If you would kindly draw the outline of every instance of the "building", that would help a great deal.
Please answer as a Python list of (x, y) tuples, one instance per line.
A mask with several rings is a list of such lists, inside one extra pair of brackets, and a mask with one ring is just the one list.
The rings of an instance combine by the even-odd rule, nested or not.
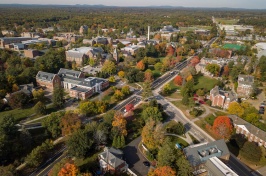
[(187, 159), (194, 170), (193, 174), (196, 175), (210, 175), (217, 176), (228, 175), (237, 176), (237, 174), (227, 166), (223, 163), (227, 163), (229, 159), (230, 155), (230, 153), (224, 140), (222, 139), (220, 140), (219, 140), (208, 143), (207, 142), (189, 146), (184, 149), (184, 153), (185, 153)]
[(39, 51), (37, 50), (31, 49), (27, 49), (29, 50), (24, 50), (24, 56), (32, 59), (33, 58), (37, 57), (38, 55), (39, 57)]
[(112, 38), (108, 37), (97, 37), (95, 38), (90, 39), (92, 40), (85, 39), (83, 40), (83, 44), (88, 44), (92, 46), (96, 44), (104, 44), (102, 45), (112, 44), (113, 41)]
[(121, 48), (122, 53), (124, 50), (126, 52), (131, 54), (129, 55), (133, 55), (136, 54), (136, 53), (139, 49), (140, 48), (142, 47), (135, 45), (130, 45), (132, 46), (127, 46), (123, 48)]
[(248, 97), (253, 93), (254, 89), (254, 77), (250, 75), (239, 75), (238, 77), (238, 81), (237, 94), (240, 96), (244, 97)]
[(55, 86), (60, 86), (64, 88), (66, 92), (68, 92), (70, 97), (71, 97), (84, 100), (90, 97), (94, 94), (97, 93), (101, 93), (102, 90), (106, 89), (109, 85), (109, 81), (106, 80), (101, 78), (91, 77), (85, 78), (85, 76), (83, 72), (65, 69), (61, 68), (58, 73), (59, 74), (55, 74), (44, 72), (39, 71), (36, 77), (36, 81), (38, 85), (46, 88), (51, 91), (53, 90)]
[(30, 40), (33, 38), (25, 37), (2, 37), (4, 38), (0, 38), (0, 48), (5, 48), (5, 44), (6, 45), (14, 43), (21, 43), (23, 41)]
[(237, 32), (243, 32), (247, 30), (250, 30), (252, 33), (254, 30), (253, 26), (236, 25), (226, 25), (218, 24), (218, 28), (219, 26), (220, 30), (224, 30), (226, 33), (226, 35), (235, 35), (239, 33)]
[(121, 173), (126, 171), (128, 167), (128, 165), (123, 159), (123, 152), (120, 150), (112, 148), (113, 147), (109, 148), (105, 147), (103, 152), (98, 155), (99, 163), (100, 163), (100, 167), (103, 173), (110, 172), (111, 174), (115, 174), (119, 175)]
[(210, 91), (210, 99), (212, 102), (211, 106), (213, 106), (220, 107), (224, 109), (228, 109), (229, 106), (231, 102), (237, 102), (237, 95), (236, 95), (231, 91), (225, 91), (218, 88), (220, 87), (216, 86)]
[(60, 86), (61, 85), (61, 81), (60, 77), (56, 74), (45, 72), (39, 71), (36, 76), (36, 81), (37, 85), (42, 87), (45, 88), (46, 88), (51, 91), (57, 86)]
[(210, 30), (198, 29), (197, 29), (193, 32), (197, 35), (209, 35), (210, 34)]
[(176, 33), (181, 31), (175, 28), (171, 25), (166, 25), (168, 26), (164, 26), (161, 30), (160, 28), (160, 33)]
[(39, 38), (40, 36), (40, 34), (35, 32), (22, 32), (21, 35), (21, 37), (36, 38)]
[(79, 30), (79, 33), (82, 34), (89, 32), (88, 31), (88, 26), (86, 25), (82, 25)]
[(2, 31), (2, 35), (7, 36), (5, 35), (9, 36), (13, 36), (17, 33), (15, 31), (7, 30), (2, 30), (1, 33)]
[(66, 51), (66, 60), (71, 62), (75, 61), (77, 65), (77, 66), (81, 66), (86, 58), (96, 58), (100, 53), (101, 57), (102, 57), (106, 56), (104, 54), (104, 50), (100, 47), (82, 47), (78, 48), (74, 48), (71, 50)]
[(113, 58), (118, 64), (119, 60), (119, 55), (116, 48), (115, 47), (113, 54)]
[(241, 134), (248, 139), (249, 142), (255, 142), (260, 146), (262, 146), (266, 148), (266, 132), (253, 125), (239, 117), (235, 115), (229, 115), (229, 117), (232, 121), (237, 134)]

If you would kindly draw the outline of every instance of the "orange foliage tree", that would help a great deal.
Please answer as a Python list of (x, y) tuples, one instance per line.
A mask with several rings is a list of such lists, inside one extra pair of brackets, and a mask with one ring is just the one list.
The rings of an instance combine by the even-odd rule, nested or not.
[(167, 47), (167, 56), (173, 56), (175, 51), (175, 50), (171, 45)]
[(219, 136), (225, 138), (229, 138), (233, 131), (233, 126), (229, 117), (225, 116), (218, 116), (214, 121), (213, 126), (212, 128), (215, 133)]
[(126, 126), (127, 122), (122, 113), (118, 112), (116, 114), (115, 112), (113, 123), (112, 121), (112, 126), (115, 127), (117, 127), (121, 135), (126, 136), (127, 134)]
[(68, 135), (72, 133), (81, 127), (81, 122), (78, 116), (79, 115), (72, 112), (69, 112), (67, 113), (62, 117), (60, 125), (62, 128), (62, 135)]
[(183, 80), (182, 76), (178, 75), (177, 75), (174, 80), (174, 83), (177, 85), (181, 86), (183, 81)]
[(223, 72), (224, 77), (225, 76), (229, 76), (229, 68), (227, 64), (225, 67), (224, 65)]
[(136, 66), (139, 70), (145, 70), (145, 65), (143, 61), (144, 60), (142, 60), (138, 62)]
[(191, 60), (190, 62), (192, 66), (193, 66), (197, 65), (200, 61), (199, 57), (198, 56), (194, 56)]
[(169, 166), (162, 166), (164, 167), (159, 167), (154, 170), (151, 170), (148, 174), (148, 176), (175, 176), (177, 175), (175, 170), (174, 170)]
[(79, 172), (78, 168), (74, 164), (66, 163), (62, 169), (61, 167), (60, 173), (59, 171), (58, 176), (77, 176)]
[(148, 69), (148, 70), (145, 71), (145, 73), (144, 78), (145, 82), (152, 82), (153, 80), (153, 75), (152, 71)]

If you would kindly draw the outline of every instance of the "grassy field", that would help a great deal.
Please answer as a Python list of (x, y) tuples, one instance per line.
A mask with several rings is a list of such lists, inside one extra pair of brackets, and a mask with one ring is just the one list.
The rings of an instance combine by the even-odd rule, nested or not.
[(195, 76), (194, 81), (195, 79), (195, 83), (194, 90), (201, 89), (205, 88), (208, 92), (209, 91), (218, 83), (218, 80), (211, 78), (203, 76)]
[(224, 44), (223, 47), (225, 49), (239, 50), (246, 48), (244, 47), (246, 46), (241, 46), (241, 45), (226, 43), (228, 44)]
[(215, 18), (217, 22), (218, 22), (222, 24), (232, 25), (237, 24), (238, 20), (234, 19), (230, 19), (220, 18)]
[(33, 108), (28, 108), (24, 109), (17, 109), (6, 111), (0, 112), (0, 122), (4, 116), (11, 115), (14, 117), (16, 122), (18, 122), (19, 121), (27, 118), (33, 114), (34, 114), (34, 112)]
[(192, 26), (190, 27), (179, 27), (179, 28), (181, 32), (186, 31), (193, 31), (197, 29), (202, 29), (209, 30), (213, 27), (209, 26)]

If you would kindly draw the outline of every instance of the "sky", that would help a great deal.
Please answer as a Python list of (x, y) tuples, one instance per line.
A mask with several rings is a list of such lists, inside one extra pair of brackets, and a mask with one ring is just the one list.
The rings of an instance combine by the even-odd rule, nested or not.
[(237, 8), (258, 9), (266, 9), (266, 0), (44, 0), (46, 1), (40, 0), (0, 0), (0, 4), (11, 4), (15, 3), (20, 4), (56, 4), (69, 5), (82, 4), (95, 5), (97, 4), (119, 6), (151, 6), (149, 5), (159, 6), (163, 5), (164, 6), (174, 6), (195, 7), (226, 7)]

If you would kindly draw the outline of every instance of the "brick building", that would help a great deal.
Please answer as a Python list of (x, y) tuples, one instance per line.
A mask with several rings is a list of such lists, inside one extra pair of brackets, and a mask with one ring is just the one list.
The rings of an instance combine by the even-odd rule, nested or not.
[(237, 102), (237, 95), (236, 95), (231, 91), (225, 91), (218, 88), (220, 87), (216, 86), (210, 91), (210, 98), (209, 98), (212, 102), (211, 106), (222, 107), (220, 108), (226, 109), (228, 108), (231, 102)]
[(36, 79), (37, 85), (42, 87), (46, 88), (51, 91), (55, 88), (53, 87), (59, 86), (61, 85), (61, 81), (60, 77), (56, 74), (54, 74), (46, 72), (39, 71), (37, 74)]
[(238, 78), (238, 84), (237, 91), (238, 95), (244, 97), (248, 97), (253, 93), (254, 87), (253, 88), (254, 84), (254, 77), (250, 75), (239, 75)]

